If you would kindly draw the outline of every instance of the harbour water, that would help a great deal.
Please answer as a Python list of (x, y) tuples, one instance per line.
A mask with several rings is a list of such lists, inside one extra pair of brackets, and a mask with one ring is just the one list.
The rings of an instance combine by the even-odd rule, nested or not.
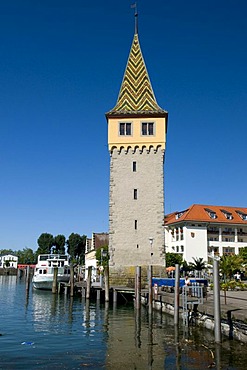
[(27, 295), (24, 279), (19, 280), (14, 276), (0, 276), (0, 311), (1, 315), (0, 334), (0, 369), (108, 369), (112, 370), (179, 369), (185, 370), (214, 368), (219, 369), (246, 369), (247, 359), (247, 352), (246, 345), (224, 338), (221, 345), (215, 346), (212, 332), (205, 329), (193, 327), (186, 329), (181, 325), (178, 333), (174, 329), (172, 317), (156, 312), (150, 317), (146, 309), (142, 308), (140, 314), (136, 313), (132, 304), (106, 305), (97, 301), (88, 303), (84, 298), (55, 295), (48, 291), (38, 291), (31, 288)]

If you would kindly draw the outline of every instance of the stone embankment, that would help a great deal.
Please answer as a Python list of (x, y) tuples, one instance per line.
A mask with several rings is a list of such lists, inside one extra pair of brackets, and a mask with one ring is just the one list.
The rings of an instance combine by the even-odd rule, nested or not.
[[(247, 291), (229, 291), (225, 292), (221, 291), (220, 299), (221, 311), (221, 330), (222, 334), (228, 336), (229, 339), (236, 339), (245, 343), (247, 343)], [(201, 325), (211, 330), (214, 330), (214, 300), (213, 291), (208, 291), (206, 297), (204, 297), (203, 304), (198, 305), (196, 313), (193, 309), (193, 305), (188, 302), (189, 314), (189, 319), (188, 317), (189, 324), (195, 323), (199, 326)], [(170, 293), (161, 291), (155, 297), (153, 304), (154, 309), (174, 315), (174, 293)], [(182, 298), (180, 295), (180, 315), (183, 316), (182, 302)]]

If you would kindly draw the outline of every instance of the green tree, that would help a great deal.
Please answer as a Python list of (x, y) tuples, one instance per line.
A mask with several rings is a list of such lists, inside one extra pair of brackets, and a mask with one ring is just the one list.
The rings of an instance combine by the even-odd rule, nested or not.
[(183, 259), (181, 255), (180, 254), (167, 252), (166, 255), (166, 267), (175, 266), (177, 264), (182, 265)]
[(182, 263), (182, 270), (186, 275), (190, 270), (191, 272), (192, 267), (191, 269), (191, 264), (188, 264), (187, 261), (184, 260)]
[(204, 259), (200, 257), (198, 258), (193, 257), (194, 262), (190, 264), (191, 268), (192, 270), (193, 268), (193, 270), (198, 272), (198, 277), (201, 277), (201, 273), (206, 267), (206, 262), (202, 260)]
[(0, 249), (0, 254), (5, 255), (10, 254), (14, 254), (14, 255), (17, 253), (10, 249), (2, 249), (1, 251)]
[(53, 243), (54, 247), (53, 252), (59, 254), (65, 254), (65, 247), (66, 239), (64, 235), (60, 235), (60, 234), (54, 237), (54, 245)]
[(243, 259), (243, 263), (246, 264), (247, 262), (247, 245), (246, 247), (240, 248), (239, 251), (239, 256)]
[(18, 250), (16, 253), (16, 254), (18, 257), (18, 263), (23, 264), (35, 264), (37, 260), (36, 255), (32, 249), (30, 248), (25, 248), (22, 250)]
[(235, 271), (240, 270), (243, 260), (241, 256), (237, 255), (223, 255), (220, 259), (219, 267), (221, 272), (223, 275), (224, 282), (231, 279), (233, 276), (235, 272)]
[(85, 235), (81, 236), (80, 235), (76, 233), (71, 233), (66, 243), (67, 245), (67, 253), (71, 256), (72, 262), (81, 263), (79, 264), (84, 264), (85, 260), (85, 253), (86, 237)]
[(46, 233), (42, 233), (38, 239), (37, 242), (39, 246), (37, 250), (37, 254), (47, 254), (51, 253), (52, 246), (54, 245), (54, 238), (52, 234)]

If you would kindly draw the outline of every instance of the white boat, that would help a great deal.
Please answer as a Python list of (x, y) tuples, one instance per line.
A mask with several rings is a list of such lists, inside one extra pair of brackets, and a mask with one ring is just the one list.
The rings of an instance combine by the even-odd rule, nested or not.
[(68, 257), (67, 255), (51, 254), (42, 254), (38, 256), (38, 260), (35, 268), (32, 282), (34, 288), (39, 289), (48, 290), (52, 290), (53, 279), (54, 271), (54, 267), (58, 268), (57, 282), (69, 282), (70, 276), (70, 271)]

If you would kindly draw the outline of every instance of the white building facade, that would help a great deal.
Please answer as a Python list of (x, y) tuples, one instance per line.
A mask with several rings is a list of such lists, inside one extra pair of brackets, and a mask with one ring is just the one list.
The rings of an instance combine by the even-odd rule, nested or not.
[(100, 279), (99, 278), (99, 267), (96, 257), (96, 253), (97, 249), (100, 249), (106, 246), (108, 246), (109, 242), (109, 234), (107, 233), (93, 233), (91, 239), (87, 238), (86, 242), (85, 259), (85, 280), (87, 279), (88, 275), (88, 268), (91, 267), (92, 271), (91, 279), (94, 283), (95, 282)]
[(17, 269), (18, 263), (18, 257), (14, 255), (10, 254), (5, 254), (7, 255), (0, 255), (0, 268), (13, 268)]
[(170, 214), (165, 217), (165, 238), (166, 252), (177, 253), (181, 255), (186, 262), (193, 262), (193, 258), (202, 258), (207, 262), (216, 255), (219, 256), (230, 254), (239, 254), (239, 249), (247, 246), (247, 208), (237, 207), (208, 206), (195, 204), (186, 210)]

